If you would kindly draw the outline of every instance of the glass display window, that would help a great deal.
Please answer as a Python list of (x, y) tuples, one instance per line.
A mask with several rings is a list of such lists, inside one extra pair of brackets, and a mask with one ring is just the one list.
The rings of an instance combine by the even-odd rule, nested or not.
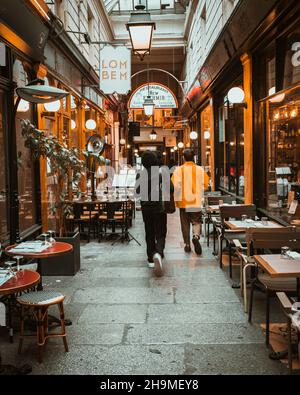
[[(20, 119), (29, 119), (33, 124), (33, 110), (31, 104), (23, 100), (21, 100), (16, 113), (16, 131), (17, 153), (18, 181), (19, 216), (19, 223), (20, 233), (28, 229), (37, 223), (35, 184), (35, 175), (34, 162), (31, 155), (30, 149), (26, 148), (22, 134)], [(23, 87), (28, 83), (30, 79), (22, 61), (16, 58), (13, 68), (13, 78), (18, 87)]]
[[(244, 112), (243, 108), (237, 105), (233, 105), (228, 102), (227, 96), (224, 96), (223, 104), (218, 108), (218, 127), (217, 140), (215, 145), (217, 152), (217, 157), (218, 161), (217, 172), (220, 187), (226, 191), (242, 198), (244, 197), (244, 188), (245, 184), (244, 171)], [(234, 86), (239, 86), (242, 82), (234, 84)]]
[(287, 91), (278, 93), (267, 100), (268, 144), (267, 143), (268, 155), (267, 188), (267, 200), (268, 208), (274, 210), (278, 209), (279, 211), (288, 210), (291, 200), (300, 199), (300, 86)]

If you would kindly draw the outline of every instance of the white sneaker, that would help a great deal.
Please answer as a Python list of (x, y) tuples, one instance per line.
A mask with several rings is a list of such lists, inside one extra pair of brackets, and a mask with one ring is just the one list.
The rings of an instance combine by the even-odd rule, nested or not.
[(148, 262), (148, 268), (154, 268), (155, 264), (154, 266), (154, 262)]
[(161, 277), (163, 275), (162, 258), (160, 254), (159, 253), (155, 253), (153, 257), (154, 265), (154, 272), (157, 277)]

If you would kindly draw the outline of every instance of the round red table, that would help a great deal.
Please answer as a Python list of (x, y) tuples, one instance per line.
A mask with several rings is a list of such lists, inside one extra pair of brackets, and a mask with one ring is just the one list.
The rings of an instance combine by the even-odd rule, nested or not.
[[(24, 291), (33, 287), (39, 283), (40, 279), (39, 273), (33, 271), (27, 270), (22, 270), (22, 275), (18, 274), (12, 278), (8, 280), (0, 286), (0, 296), (8, 296), (8, 307), (9, 327), (9, 331), (10, 341), (13, 342), (12, 312), (11, 311), (11, 298), (17, 293)], [(0, 358), (0, 370), (2, 374), (6, 372), (10, 372), (13, 370), (16, 374), (20, 374), (21, 370), (26, 371), (24, 370), (31, 371), (31, 367), (27, 365), (20, 369), (13, 366), (1, 365), (1, 355)]]
[(10, 279), (0, 286), (0, 295), (10, 295), (18, 293), (35, 286), (35, 285), (39, 283), (40, 279), (40, 277), (39, 273), (29, 270), (22, 270), (22, 277), (18, 274)]
[(21, 276), (19, 272), (13, 277), (8, 280), (0, 286), (0, 296), (8, 296), (8, 307), (9, 327), (9, 331), (10, 341), (13, 342), (12, 314), (11, 310), (12, 300), (13, 295), (26, 290), (40, 283), (40, 274), (36, 272), (28, 270), (21, 270)]
[(63, 255), (68, 253), (72, 251), (73, 250), (73, 246), (71, 244), (62, 242), (57, 242), (51, 246), (47, 249), (41, 252), (37, 253), (23, 252), (25, 253), (19, 252), (14, 252), (10, 251), (17, 245), (12, 245), (5, 248), (5, 253), (9, 256), (21, 256), (25, 258), (33, 259), (37, 259), (38, 267), (38, 273), (40, 274), (41, 278), (38, 286), (38, 290), (42, 290), (43, 288), (42, 284), (41, 263), (41, 259), (49, 258)]

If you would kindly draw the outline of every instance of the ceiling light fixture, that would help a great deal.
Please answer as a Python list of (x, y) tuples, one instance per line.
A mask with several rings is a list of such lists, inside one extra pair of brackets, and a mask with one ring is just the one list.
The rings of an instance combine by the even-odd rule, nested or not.
[(139, 56), (142, 61), (146, 55), (150, 54), (151, 46), (152, 42), (153, 32), (156, 28), (155, 22), (152, 23), (150, 13), (145, 11), (145, 5), (142, 4), (141, 0), (139, 0), (139, 4), (135, 6), (136, 11), (131, 13), (129, 22), (126, 25), (127, 30), (128, 30), (132, 46), (133, 53)]

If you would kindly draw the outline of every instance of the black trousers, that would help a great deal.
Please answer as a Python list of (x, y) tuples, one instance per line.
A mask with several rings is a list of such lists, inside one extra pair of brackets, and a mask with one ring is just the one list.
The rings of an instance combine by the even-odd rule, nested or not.
[(158, 253), (162, 256), (164, 251), (165, 246), (165, 242), (167, 231), (167, 214), (158, 212), (154, 210), (148, 209), (144, 209), (142, 212), (145, 229), (146, 242), (147, 246), (147, 254), (149, 259), (152, 260), (154, 254)]

